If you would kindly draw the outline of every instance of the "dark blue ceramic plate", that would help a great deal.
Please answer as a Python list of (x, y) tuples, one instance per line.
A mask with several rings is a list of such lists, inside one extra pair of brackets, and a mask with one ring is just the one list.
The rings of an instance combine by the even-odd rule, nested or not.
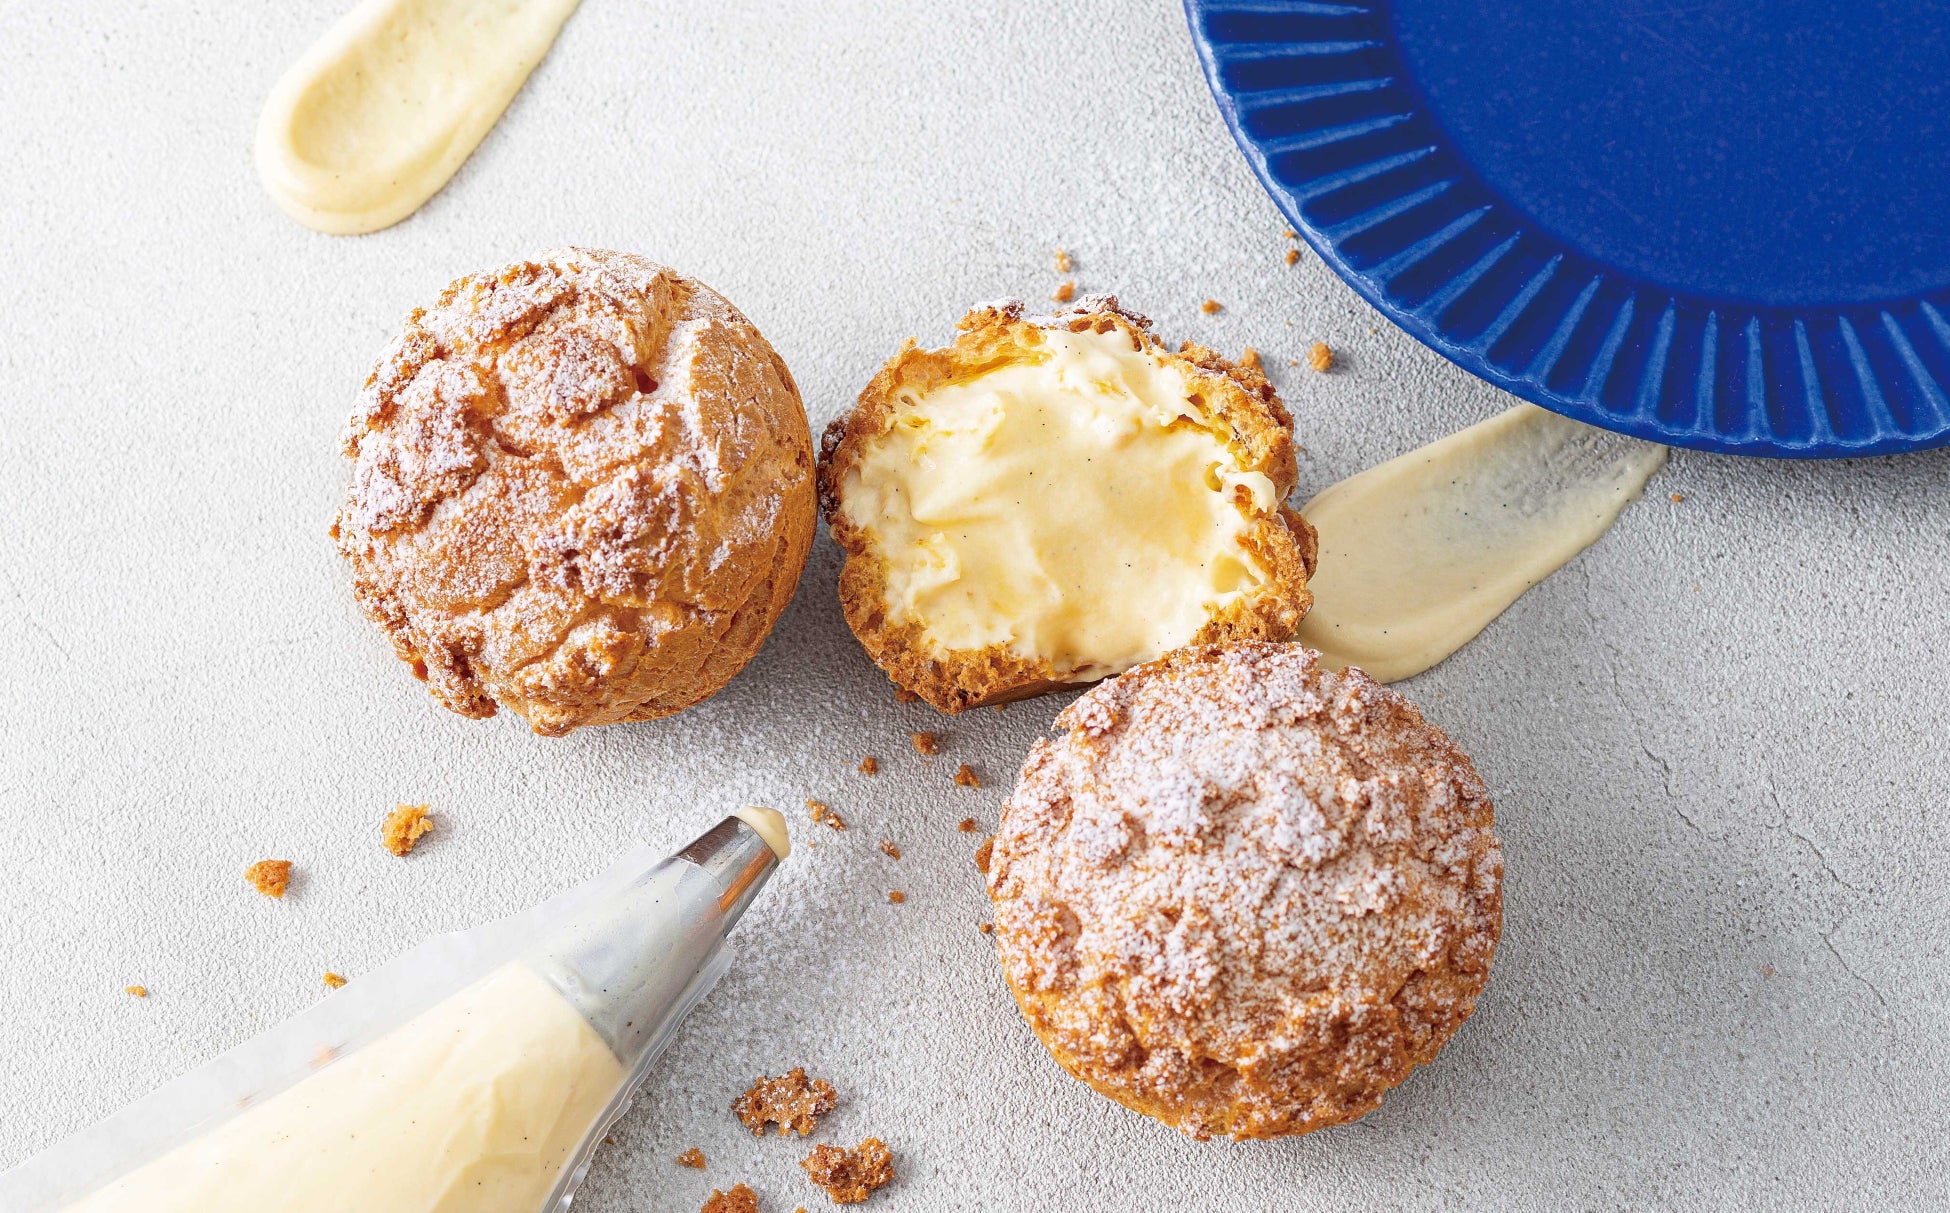
[(1223, 115), (1267, 189), (1320, 255), (1357, 290), (1415, 337), (1478, 376), (1545, 408), (1616, 431), (1703, 450), (1750, 455), (1832, 457), (1922, 449), (1950, 441), (1950, 11), (1919, 0), (1186, 0), (1194, 40)]

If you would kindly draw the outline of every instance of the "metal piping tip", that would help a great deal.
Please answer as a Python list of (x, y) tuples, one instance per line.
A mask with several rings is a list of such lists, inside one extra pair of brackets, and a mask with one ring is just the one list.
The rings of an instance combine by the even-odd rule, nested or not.
[(756, 830), (735, 816), (727, 816), (680, 851), (675, 856), (700, 868), (714, 880), (721, 891), (719, 905), (727, 932), (735, 925), (779, 863), (778, 855)]

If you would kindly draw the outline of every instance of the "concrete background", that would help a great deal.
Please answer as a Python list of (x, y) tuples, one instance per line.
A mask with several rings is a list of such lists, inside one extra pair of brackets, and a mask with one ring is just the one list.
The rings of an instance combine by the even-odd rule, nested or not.
[[(838, 617), (835, 549), (822, 537), (798, 598), (765, 651), (723, 695), (674, 720), (540, 740), (511, 718), (474, 723), (438, 710), (355, 609), (325, 532), (347, 473), (334, 439), (363, 373), (407, 310), (459, 274), (568, 241), (643, 251), (702, 277), (741, 305), (793, 366), (817, 430), (907, 334), (938, 342), (969, 301), (1053, 290), (1052, 249), (1071, 249), (1082, 289), (1115, 289), (1176, 338), (1264, 350), (1305, 444), (1302, 493), (1486, 416), (1508, 401), (1392, 330), (1310, 257), (1285, 268), (1282, 222), (1225, 136), (1171, 2), (954, 5), (588, 0), (501, 124), (449, 187), (409, 222), (365, 239), (324, 238), (287, 221), (257, 189), (248, 154), (259, 99), (343, 0), (272, 6), (0, 0), (0, 1088), (0, 1166), (12, 1163), (323, 996), (323, 969), (356, 976), (422, 936), (508, 913), (595, 872), (631, 839), (675, 846), (740, 801), (780, 804), (808, 842), (748, 921), (740, 964), (689, 1025), (597, 1167), (577, 1211), (695, 1210), (711, 1187), (751, 1182), (768, 1211), (828, 1207), (795, 1167), (804, 1144), (746, 1138), (725, 1108), (754, 1075), (803, 1063), (844, 1095), (818, 1140), (888, 1139), (902, 1177), (869, 1207), (890, 1209), (1916, 1207), (1945, 1201), (1950, 1081), (1944, 651), (1950, 455), (1806, 466), (1677, 455), (1609, 537), (1525, 598), (1459, 656), (1403, 687), (1473, 755), (1496, 797), (1508, 862), (1506, 931), (1488, 995), (1446, 1053), (1359, 1125), (1274, 1144), (1192, 1143), (1107, 1103), (1060, 1073), (1019, 1020), (996, 972), (964, 815), (991, 826), (1016, 764), (1059, 700), (948, 719), (895, 702)], [(380, 851), (376, 824), (397, 800), (431, 801), (441, 828), (407, 863)], [(240, 869), (266, 854), (296, 859), (301, 877), (283, 904), (250, 893)], [(855, 827), (840, 837), (804, 825), (803, 798), (830, 800)], [(1342, 351), (1338, 374), (1288, 369), (1315, 338)], [(946, 746), (931, 766), (908, 750), (903, 731), (931, 727)], [(672, 1162), (693, 1145), (712, 1160), (702, 1175)], [(951, 786), (965, 760), (988, 786)]]

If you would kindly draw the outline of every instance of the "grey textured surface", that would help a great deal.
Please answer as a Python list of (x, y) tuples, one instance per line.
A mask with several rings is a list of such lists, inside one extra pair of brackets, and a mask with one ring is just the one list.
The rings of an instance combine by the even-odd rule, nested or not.
[[(986, 940), (965, 815), (985, 826), (1056, 699), (948, 720), (893, 699), (838, 617), (835, 549), (822, 537), (799, 595), (767, 649), (723, 695), (673, 720), (540, 740), (512, 719), (472, 723), (437, 709), (355, 609), (324, 532), (346, 475), (334, 438), (368, 364), (408, 309), (458, 274), (567, 241), (639, 250), (700, 276), (740, 304), (793, 366), (817, 429), (907, 334), (938, 342), (970, 300), (1050, 292), (1052, 249), (1072, 250), (1081, 288), (1117, 290), (1171, 337), (1264, 350), (1305, 443), (1302, 493), (1489, 414), (1506, 401), (1391, 329), (1310, 257), (1286, 269), (1281, 220), (1233, 149), (1198, 76), (1175, 4), (786, 5), (708, 0), (588, 0), (509, 114), (447, 190), (399, 228), (351, 241), (301, 231), (259, 193), (248, 157), (258, 100), (339, 7), (0, 1), (0, 817), (0, 1166), (12, 1162), (315, 1000), (327, 966), (355, 976), (423, 935), (511, 912), (592, 873), (632, 838), (673, 845), (743, 800), (789, 808), (803, 850), (748, 921), (740, 964), (691, 1023), (596, 1170), (580, 1210), (694, 1210), (711, 1187), (748, 1180), (772, 1210), (827, 1207), (794, 1166), (803, 1144), (744, 1137), (725, 1106), (753, 1075), (803, 1063), (845, 1096), (819, 1140), (888, 1139), (902, 1177), (869, 1208), (1887, 1207), (1945, 1200), (1950, 1082), (1944, 652), (1950, 455), (1804, 467), (1679, 455), (1609, 537), (1524, 599), (1459, 656), (1403, 687), (1473, 755), (1496, 797), (1508, 861), (1506, 933), (1489, 992), (1452, 1046), (1361, 1124), (1279, 1144), (1193, 1144), (1109, 1104), (1058, 1072), (1014, 1013)], [(432, 801), (442, 828), (406, 863), (380, 851), (377, 821), (399, 799)], [(297, 860), (300, 880), (283, 904), (250, 893), (240, 869), (268, 853)], [(1325, 377), (1287, 367), (1317, 337), (1341, 350), (1345, 370)], [(804, 825), (803, 798), (829, 799), (855, 826), (840, 837)], [(938, 728), (945, 754), (924, 765), (903, 733)], [(961, 760), (985, 776), (980, 792), (951, 786)], [(690, 1145), (712, 1160), (704, 1175), (672, 1163)]]

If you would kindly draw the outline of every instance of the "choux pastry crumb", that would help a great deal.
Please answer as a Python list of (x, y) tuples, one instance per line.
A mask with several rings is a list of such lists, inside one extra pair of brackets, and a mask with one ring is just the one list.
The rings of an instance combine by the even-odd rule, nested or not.
[(1189, 343), (1172, 353), (1148, 333), (1149, 321), (1096, 295), (1050, 317), (1028, 318), (1016, 302), (979, 307), (965, 316), (953, 345), (928, 351), (910, 340), (875, 376), (852, 411), (829, 426), (821, 446), (820, 505), (846, 555), (839, 586), (844, 616), (866, 651), (899, 688), (951, 713), (1099, 680), (1189, 642), (1287, 638), (1312, 603), (1306, 585), (1316, 557), (1314, 531), (1285, 502), (1297, 479), (1290, 418), (1264, 374)]
[(878, 1138), (868, 1137), (851, 1149), (827, 1144), (819, 1145), (800, 1163), (814, 1184), (823, 1189), (836, 1205), (850, 1205), (865, 1202), (873, 1192), (893, 1181), (895, 1177), (890, 1148)]
[(820, 1119), (837, 1107), (837, 1093), (831, 1084), (821, 1079), (809, 1078), (802, 1066), (776, 1077), (763, 1076), (733, 1102), (732, 1111), (754, 1136), (763, 1137), (768, 1125), (775, 1125), (781, 1138), (791, 1132), (803, 1137), (815, 1132)]
[(1485, 986), (1500, 931), (1502, 861), (1489, 796), (1468, 759), (1409, 702), (1355, 668), (1336, 675), (1304, 646), (1246, 642), (1182, 649), (1092, 689), (1058, 715), (1060, 736), (1035, 743), (1003, 812), (987, 871), (1002, 969), (1028, 1023), (1062, 1067), (1111, 1099), (1196, 1137), (1262, 1138), (1299, 1134), (1360, 1118), (1458, 1030)]
[(248, 883), (262, 895), (275, 899), (283, 899), (291, 884), (293, 864), (291, 860), (267, 859), (254, 862), (246, 868), (245, 877)]
[(581, 726), (666, 717), (714, 694), (756, 653), (792, 595), (807, 555), (815, 522), (812, 445), (799, 394), (783, 361), (738, 309), (703, 284), (636, 255), (568, 247), (453, 282), (430, 308), (415, 310), (369, 376), (342, 440), (354, 474), (332, 533), (352, 572), (355, 597), (441, 704), (467, 717), (487, 717), (503, 706), (525, 716), (537, 733), (559, 736)]
[(393, 855), (403, 857), (411, 853), (421, 839), (435, 827), (430, 814), (430, 806), (425, 804), (416, 805), (401, 803), (383, 821), (381, 831), (383, 847)]

